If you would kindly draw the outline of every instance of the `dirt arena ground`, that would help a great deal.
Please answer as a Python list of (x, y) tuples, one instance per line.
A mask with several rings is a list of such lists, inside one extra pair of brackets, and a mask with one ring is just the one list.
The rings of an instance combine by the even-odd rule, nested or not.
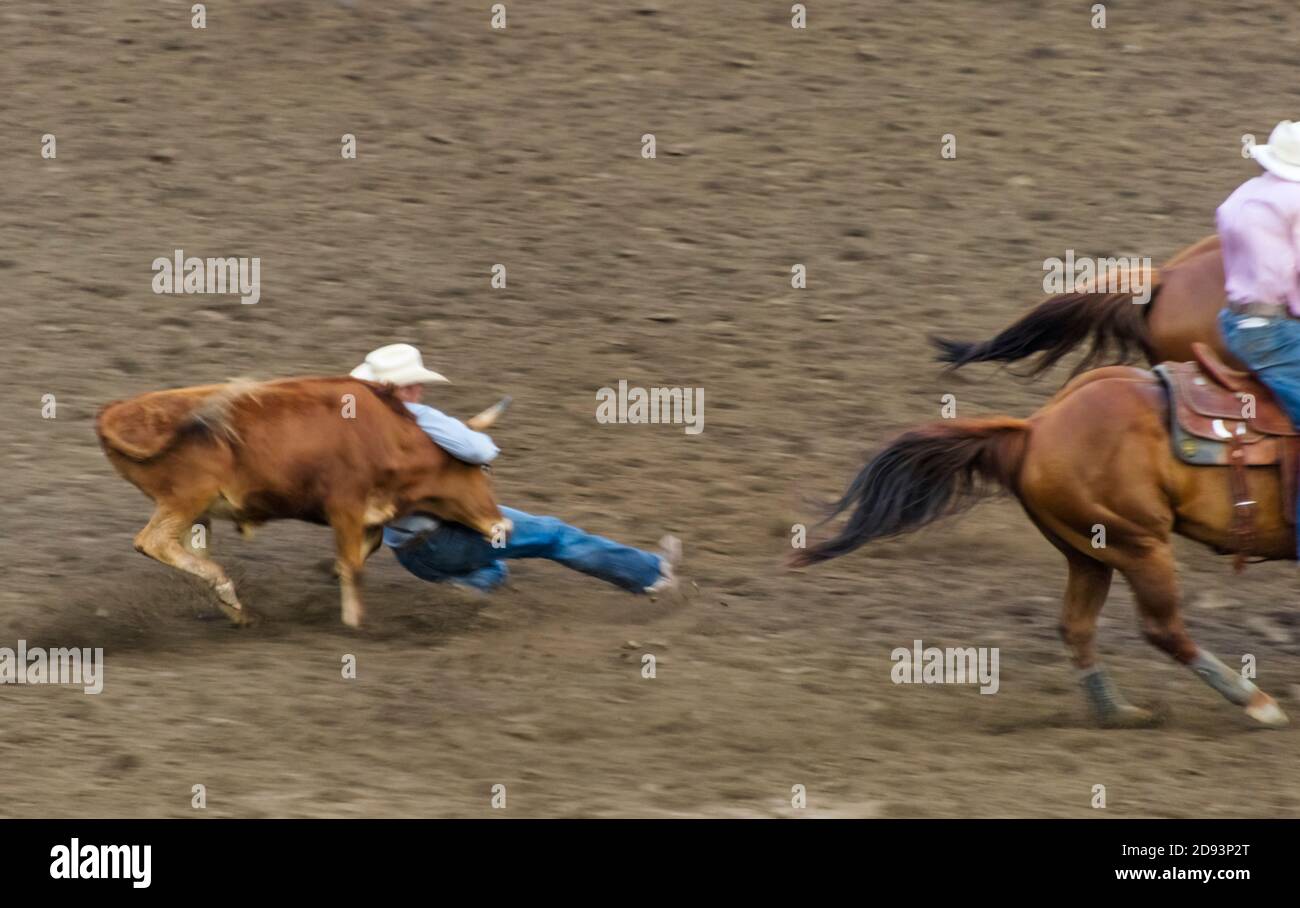
[[(80, 5), (11, 0), (0, 7), (0, 273), (3, 353), (0, 645), (103, 646), (108, 666), (102, 695), (57, 686), (4, 686), (0, 816), (688, 816), (981, 817), (1297, 816), (1296, 728), (1266, 732), (1141, 640), (1127, 586), (1117, 580), (1100, 635), (1104, 657), (1133, 700), (1161, 709), (1160, 728), (1094, 730), (1055, 630), (1065, 565), (1010, 500), (991, 502), (956, 520), (801, 574), (782, 569), (793, 523), (815, 517), (803, 498), (836, 494), (871, 448), (894, 430), (938, 417), (940, 395), (955, 393), (961, 415), (1031, 412), (1061, 384), (1065, 369), (1031, 385), (984, 367), (946, 376), (930, 362), (927, 334), (985, 337), (1040, 297), (1044, 257), (1136, 253), (1160, 260), (1212, 230), (1214, 207), (1256, 166), (1239, 155), (1241, 137), (1295, 114), (1293, 4), (1111, 1), (1106, 30), (1090, 28), (1087, 5), (1046, 2), (811, 3), (807, 30), (791, 29), (789, 5), (674, 1), (508, 3), (508, 29), (492, 31), (486, 2), (210, 2), (206, 30), (190, 28), (189, 1), (115, 0)], [(131, 550), (150, 505), (101, 456), (91, 422), (103, 402), (152, 389), (251, 376), (346, 372), (373, 346), (410, 340), (455, 381), (431, 402), (464, 417), (508, 392), (515, 406), (492, 434), (504, 451), (495, 473), (500, 500), (642, 546), (679, 533), (698, 592), (687, 602), (648, 603), (546, 563), (516, 563), (510, 588), (481, 602), (413, 578), (384, 551), (369, 563), (367, 629), (341, 626), (328, 530), (295, 523), (269, 524), (250, 542), (218, 523), (213, 548), (264, 623), (250, 631), (229, 628), (194, 584)], [(1262, 685), (1300, 715), (1300, 618), (1294, 565), (1257, 565), (1235, 580), (1227, 559), (1179, 542), (1192, 633), (1229, 663), (1254, 653)], [(261, 256), (262, 300), (153, 294), (151, 262), (179, 247), (188, 254)], [(889, 651), (919, 638), (931, 646), (999, 646), (1002, 690), (891, 684)], [(596, 423), (594, 392), (618, 383), (705, 388), (705, 430)], [(492, 264), (507, 264), (508, 288), (489, 287)], [(357, 160), (340, 158), (342, 134), (357, 136)], [(793, 264), (807, 265), (808, 288), (790, 288)], [(640, 677), (642, 653), (658, 657), (656, 679)], [(957, 136), (957, 159), (940, 158), (942, 135)], [(641, 158), (642, 134), (656, 134), (657, 159)], [(359, 678), (341, 679), (343, 655), (356, 655)], [(790, 807), (793, 785), (807, 786), (808, 809)], [(489, 806), (496, 783), (508, 786), (505, 811)], [(191, 808), (193, 785), (206, 786), (207, 811)], [(41, 159), (43, 134), (56, 135), (57, 158)], [(1091, 808), (1093, 785), (1106, 785), (1107, 809)], [(57, 397), (57, 419), (40, 417), (45, 394)]]

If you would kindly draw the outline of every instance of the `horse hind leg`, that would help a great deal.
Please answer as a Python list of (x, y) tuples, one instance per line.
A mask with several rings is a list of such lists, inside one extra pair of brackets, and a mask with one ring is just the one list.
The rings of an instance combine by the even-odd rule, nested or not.
[(1278, 726), (1287, 724), (1289, 720), (1273, 698), (1195, 643), (1187, 632), (1178, 606), (1179, 596), (1172, 551), (1167, 542), (1123, 571), (1133, 590), (1141, 617), (1143, 635), (1153, 645), (1188, 667), (1202, 680), (1234, 704), (1244, 707), (1248, 716), (1265, 725)]
[(1067, 552), (1069, 571), (1060, 626), (1061, 636), (1079, 673), (1079, 680), (1090, 707), (1100, 724), (1106, 727), (1140, 727), (1150, 725), (1154, 719), (1151, 713), (1128, 702), (1098, 662), (1095, 643), (1097, 622), (1109, 591), (1113, 574), (1111, 567), (1079, 553)]
[[(213, 590), (223, 613), (236, 625), (252, 624), (252, 617), (238, 600), (232, 582), (218, 564), (205, 556), (193, 544), (192, 528), (197, 525), (194, 519), (201, 514), (203, 509), (181, 508), (160, 503), (150, 520), (133, 540), (136, 550), (162, 563), (200, 578)], [(181, 540), (183, 536), (190, 536), (184, 545)]]

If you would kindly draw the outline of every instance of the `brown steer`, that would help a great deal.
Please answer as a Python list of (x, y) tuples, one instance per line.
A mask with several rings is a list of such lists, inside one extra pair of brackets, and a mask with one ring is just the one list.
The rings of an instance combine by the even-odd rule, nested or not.
[[(155, 502), (156, 510), (134, 541), (137, 551), (203, 579), (217, 594), (223, 612), (238, 625), (250, 621), (224, 571), (194, 541), (192, 528), (215, 516), (231, 518), (245, 535), (257, 524), (274, 519), (298, 519), (334, 528), (344, 624), (359, 627), (364, 613), (359, 589), (363, 562), (379, 544), (383, 523), (418, 510), (471, 527), (493, 539), (511, 528), (497, 507), (485, 470), (454, 458), (427, 437), (389, 387), (348, 377), (229, 383), (154, 392), (106, 405), (97, 415), (96, 428), (103, 449), (116, 470)], [(470, 422), (483, 429), (496, 414), (491, 409)]]

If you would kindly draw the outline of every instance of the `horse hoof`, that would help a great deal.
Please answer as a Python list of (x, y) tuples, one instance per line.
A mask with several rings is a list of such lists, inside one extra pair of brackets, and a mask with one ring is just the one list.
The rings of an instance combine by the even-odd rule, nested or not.
[(1264, 695), (1264, 699), (1259, 702), (1248, 705), (1245, 710), (1248, 716), (1269, 727), (1279, 727), (1287, 725), (1290, 720), (1270, 696)]
[(1127, 704), (1116, 707), (1101, 718), (1101, 725), (1106, 728), (1144, 728), (1153, 726), (1156, 721), (1155, 715), (1149, 710)]

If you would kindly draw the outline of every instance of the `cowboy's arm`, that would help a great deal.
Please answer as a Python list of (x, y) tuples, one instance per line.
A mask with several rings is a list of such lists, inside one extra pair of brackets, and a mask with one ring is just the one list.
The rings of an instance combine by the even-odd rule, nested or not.
[(488, 435), (472, 430), (462, 422), (431, 407), (419, 404), (407, 404), (420, 428), (436, 443), (451, 455), (463, 461), (474, 464), (485, 464), (490, 462), (498, 455), (499, 450)]

